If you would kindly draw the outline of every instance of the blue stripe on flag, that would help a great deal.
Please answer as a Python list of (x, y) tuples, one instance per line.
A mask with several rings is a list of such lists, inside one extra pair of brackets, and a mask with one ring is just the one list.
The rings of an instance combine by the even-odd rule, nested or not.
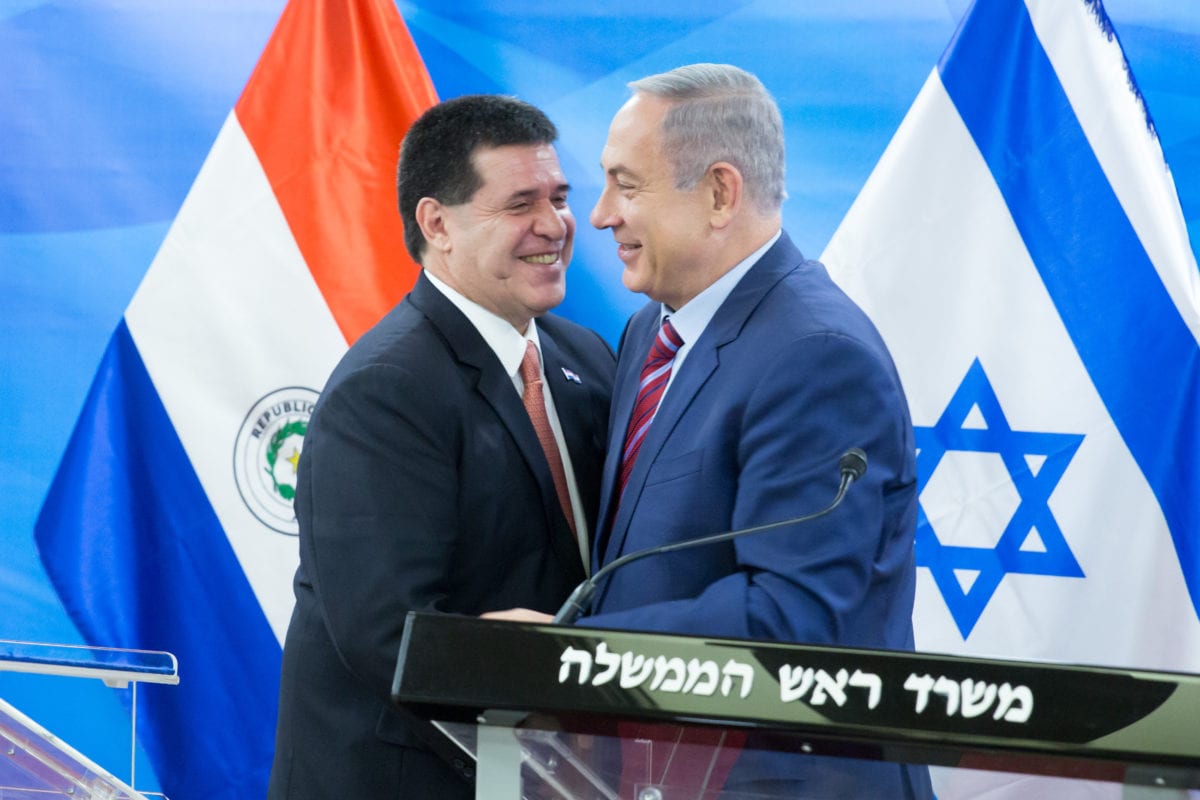
[[(1200, 349), (1168, 294), (1108, 182), (1072, 110), (1023, 3), (1010, 0), (978, 0), (939, 65), (942, 82), (992, 172), (1028, 250), (1105, 405), (1158, 500), (1169, 527), (1195, 609), (1200, 614), (1200, 464)], [(1131, 91), (1122, 84), (1112, 91)]]
[(99, 645), (171, 651), (179, 658), (179, 686), (145, 686), (139, 693), (139, 723), (148, 734), (141, 736), (167, 795), (176, 800), (195, 798), (231, 800), (265, 796), (275, 722), (281, 650), (212, 509), (152, 383), (124, 321), (111, 340), (34, 531), (42, 560), (69, 613), (88, 642)]

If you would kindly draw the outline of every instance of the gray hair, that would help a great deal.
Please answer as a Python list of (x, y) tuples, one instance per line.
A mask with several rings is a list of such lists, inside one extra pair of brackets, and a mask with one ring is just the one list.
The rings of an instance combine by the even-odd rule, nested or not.
[(660, 98), (672, 104), (662, 123), (662, 142), (673, 169), (677, 188), (683, 190), (694, 188), (712, 164), (723, 161), (733, 164), (743, 175), (747, 197), (761, 213), (777, 213), (785, 197), (785, 158), (782, 118), (775, 100), (756, 76), (737, 67), (723, 64), (693, 64), (628, 83), (631, 91)]

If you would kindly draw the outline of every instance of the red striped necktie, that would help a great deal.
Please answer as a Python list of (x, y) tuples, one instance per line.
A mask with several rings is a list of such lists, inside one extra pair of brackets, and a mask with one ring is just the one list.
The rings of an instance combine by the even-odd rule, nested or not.
[(624, 491), (638, 454), (670, 377), (674, 358), (684, 341), (666, 317), (648, 354), (640, 375), (638, 393), (625, 437), (619, 478), (620, 496)]

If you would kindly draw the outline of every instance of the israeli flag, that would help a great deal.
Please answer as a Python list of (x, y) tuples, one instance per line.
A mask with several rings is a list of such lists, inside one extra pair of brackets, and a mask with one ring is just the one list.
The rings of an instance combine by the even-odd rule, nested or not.
[[(1200, 280), (1171, 176), (1151, 120), (1110, 21), (1099, 0), (976, 0), (823, 256), (836, 279), (879, 326), (899, 366), (916, 426), (919, 481), (917, 647), (927, 651), (1190, 671), (1200, 670)], [(1120, 787), (1100, 785), (1037, 794), (1027, 781), (1004, 796), (1120, 796)], [(941, 798), (977, 796), (982, 788), (945, 780)]]

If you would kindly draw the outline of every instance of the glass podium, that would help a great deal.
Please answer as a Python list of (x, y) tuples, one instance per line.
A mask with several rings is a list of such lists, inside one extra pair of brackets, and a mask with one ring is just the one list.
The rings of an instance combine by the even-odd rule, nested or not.
[(144, 800), (147, 796), (134, 789), (137, 706), (137, 684), (142, 683), (178, 684), (177, 660), (169, 653), (153, 651), (136, 651), (97, 647), (46, 644), (0, 640), (0, 671), (10, 671), (98, 679), (113, 688), (131, 687), (130, 779), (128, 784), (103, 769), (6, 701), (0, 698), (0, 800), (49, 800), (54, 797), (75, 800)]
[(1200, 796), (1200, 675), (665, 635), (499, 622), (462, 617), (413, 613), (408, 618), (392, 691), (395, 706), (426, 724), (426, 741), (476, 786), (476, 798), (511, 800), (764, 800), (768, 798), (893, 796), (868, 787), (901, 786), (899, 775), (916, 776), (928, 769), (940, 797), (978, 797), (1007, 781), (1019, 787), (1011, 796), (1144, 800)]

